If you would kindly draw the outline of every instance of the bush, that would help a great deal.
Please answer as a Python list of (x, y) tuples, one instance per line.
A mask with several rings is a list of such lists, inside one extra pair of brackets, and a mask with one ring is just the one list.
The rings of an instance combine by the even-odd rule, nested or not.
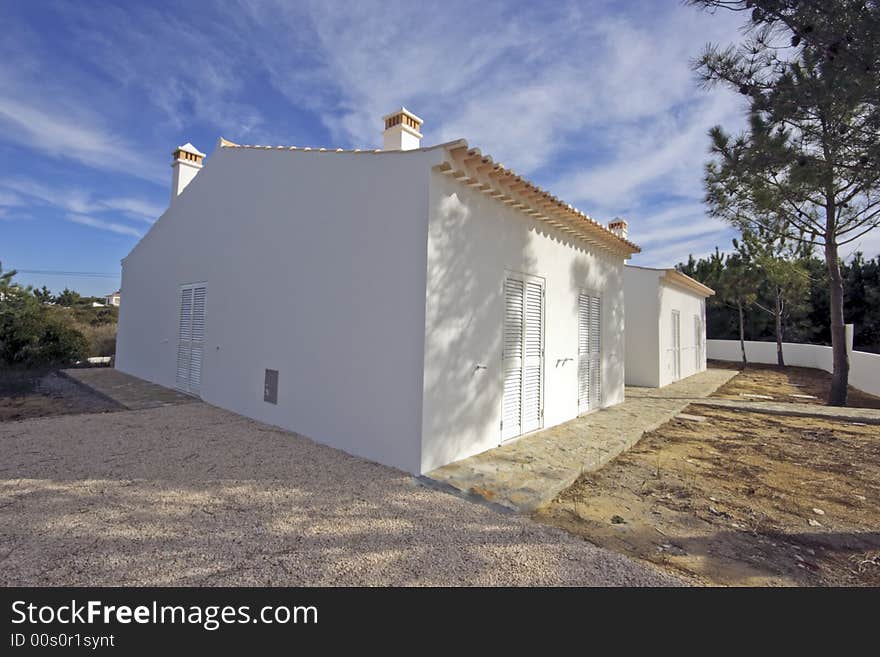
[(117, 326), (115, 322), (111, 324), (94, 324), (92, 323), (85, 325), (77, 323), (75, 326), (85, 337), (89, 345), (88, 352), (88, 356), (112, 356), (115, 354)]
[(88, 356), (89, 344), (85, 336), (63, 317), (53, 312), (51, 308), (43, 306), (27, 289), (12, 285), (3, 289), (0, 301), (0, 360), (7, 364), (29, 367), (69, 365)]

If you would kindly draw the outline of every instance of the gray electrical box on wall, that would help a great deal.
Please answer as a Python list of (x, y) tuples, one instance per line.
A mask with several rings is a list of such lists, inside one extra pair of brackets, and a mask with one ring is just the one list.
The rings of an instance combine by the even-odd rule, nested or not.
[(264, 401), (273, 404), (277, 404), (278, 392), (278, 370), (265, 369), (264, 392)]

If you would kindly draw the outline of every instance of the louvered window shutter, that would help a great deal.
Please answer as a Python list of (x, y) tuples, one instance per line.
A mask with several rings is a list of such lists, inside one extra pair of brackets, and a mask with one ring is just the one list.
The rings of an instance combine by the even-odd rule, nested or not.
[(590, 300), (590, 409), (597, 409), (601, 407), (602, 393), (601, 367), (602, 363), (601, 348), (601, 305), (600, 298), (593, 296)]
[(681, 372), (681, 361), (680, 318), (680, 312), (676, 310), (672, 310), (672, 336), (673, 380), (679, 380)]
[(543, 316), (543, 285), (529, 281), (525, 287), (525, 314), (523, 380), (522, 415), (522, 434), (541, 428), (542, 424)]
[(200, 386), (204, 345), (206, 300), (206, 290), (204, 286), (193, 288), (193, 302), (191, 348), (189, 378), (189, 390), (196, 393), (200, 392)]
[(602, 403), (601, 380), (601, 298), (582, 291), (579, 296), (578, 307), (578, 412), (584, 412), (600, 408)]
[(188, 390), (190, 365), (191, 347), (192, 323), (193, 291), (191, 287), (180, 289), (179, 317), (178, 328), (179, 334), (177, 355), (176, 378), (176, 387), (182, 390)]
[(503, 441), (543, 427), (543, 402), (544, 284), (537, 280), (508, 277), (504, 286), (505, 306), (502, 365), (503, 387), (501, 436)]
[(505, 309), (503, 339), (502, 371), (503, 377), (502, 425), (502, 440), (521, 435), (522, 384), (524, 285), (522, 281), (509, 278), (505, 282)]
[(180, 289), (176, 375), (176, 387), (183, 391), (195, 393), (200, 392), (200, 386), (204, 346), (206, 319), (206, 287), (202, 285), (197, 286), (187, 285)]

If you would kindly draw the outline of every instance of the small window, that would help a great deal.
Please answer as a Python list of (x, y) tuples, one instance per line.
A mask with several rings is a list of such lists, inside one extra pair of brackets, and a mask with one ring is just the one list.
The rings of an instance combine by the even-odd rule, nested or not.
[(277, 404), (278, 396), (278, 370), (265, 369), (264, 386), (264, 401), (273, 404)]

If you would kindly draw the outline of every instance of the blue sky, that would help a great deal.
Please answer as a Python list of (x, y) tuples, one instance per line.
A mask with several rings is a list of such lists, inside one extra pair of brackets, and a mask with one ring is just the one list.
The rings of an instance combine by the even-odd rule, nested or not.
[[(726, 43), (738, 39), (738, 16), (727, 13), (710, 16), (672, 1), (551, 3), (475, 2), (274, 2), (270, 1), (69, 3), (32, 0), (0, 3), (0, 162), (0, 260), (5, 268), (118, 274), (121, 260), (168, 204), (171, 150), (188, 140), (210, 156), (220, 136), (242, 143), (373, 148), (381, 145), (381, 116), (403, 104), (424, 118), (425, 145), (461, 137), (603, 222), (622, 215), (630, 221), (630, 236), (645, 250), (633, 263), (664, 266), (729, 245), (731, 230), (704, 215), (701, 170), (707, 156), (707, 129), (718, 122), (733, 129), (742, 124), (743, 102), (731, 93), (699, 89), (689, 64), (707, 41)], [(119, 279), (23, 274), (18, 280), (57, 291), (67, 285), (88, 294), (103, 294), (117, 288)]]

